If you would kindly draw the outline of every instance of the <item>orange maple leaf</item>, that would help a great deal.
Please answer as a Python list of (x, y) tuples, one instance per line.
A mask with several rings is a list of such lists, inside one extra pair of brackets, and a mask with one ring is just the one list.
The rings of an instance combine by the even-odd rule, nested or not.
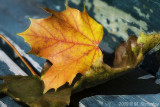
[(48, 59), (53, 65), (50, 68), (46, 73), (42, 74), (42, 77), (41, 77), (44, 82), (45, 86), (45, 92), (52, 88), (56, 89), (61, 86), (67, 82), (71, 84), (73, 80), (77, 73), (79, 73), (84, 74), (91, 66), (102, 54), (102, 53), (98, 45), (102, 39), (103, 35), (103, 27), (90, 17), (85, 9), (82, 13), (79, 10), (71, 8), (67, 6), (66, 5), (66, 10), (62, 11), (63, 12), (58, 12), (45, 8), (46, 11), (52, 14), (52, 15), (44, 19), (29, 19), (31, 20), (31, 24), (29, 28), (24, 32), (19, 34), (18, 35), (22, 36), (25, 40), (27, 42), (31, 45), (32, 49), (31, 49), (30, 53), (35, 54), (38, 56)]

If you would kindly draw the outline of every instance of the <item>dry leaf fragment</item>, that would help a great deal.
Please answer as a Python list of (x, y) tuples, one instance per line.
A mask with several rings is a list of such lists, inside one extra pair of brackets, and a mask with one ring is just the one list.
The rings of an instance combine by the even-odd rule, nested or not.
[(120, 43), (120, 45), (116, 48), (115, 52), (114, 65), (115, 68), (126, 67), (128, 66), (129, 67), (135, 66), (137, 62), (137, 53), (133, 52), (132, 49), (134, 47), (138, 45), (137, 42), (137, 37), (135, 36), (130, 36), (130, 37), (127, 41), (127, 42)]

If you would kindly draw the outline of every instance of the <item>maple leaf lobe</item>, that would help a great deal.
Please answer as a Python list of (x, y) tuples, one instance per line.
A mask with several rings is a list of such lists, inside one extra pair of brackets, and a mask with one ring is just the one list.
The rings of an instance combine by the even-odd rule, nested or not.
[(79, 73), (84, 74), (91, 66), (102, 54), (101, 50), (98, 46), (103, 36), (103, 27), (90, 17), (85, 9), (84, 9), (83, 13), (76, 9), (73, 9), (67, 6), (65, 11), (59, 12), (58, 12), (45, 8), (46, 11), (52, 14), (52, 15), (44, 19), (29, 19), (31, 20), (31, 24), (29, 28), (24, 32), (19, 34), (21, 36), (30, 44), (32, 48), (30, 52), (30, 53), (35, 54), (38, 56), (48, 59), (53, 65), (50, 67), (48, 71), (44, 73), (41, 77), (45, 84), (45, 91), (47, 91), (52, 88), (56, 89), (61, 86), (67, 82), (71, 84), (73, 80), (77, 73)]

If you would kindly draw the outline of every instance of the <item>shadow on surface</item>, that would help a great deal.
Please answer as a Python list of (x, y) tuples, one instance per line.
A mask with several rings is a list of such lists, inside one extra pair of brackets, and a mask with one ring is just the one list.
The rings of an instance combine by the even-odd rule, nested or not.
[(71, 100), (70, 107), (74, 106), (78, 106), (80, 100), (86, 97), (88, 97), (96, 95), (125, 95), (142, 94), (155, 94), (160, 92), (160, 85), (158, 85), (154, 83), (155, 79), (154, 78), (150, 79), (138, 79), (138, 77), (140, 77), (149, 74), (144, 71), (137, 68), (129, 73), (126, 74), (115, 79), (109, 81), (103, 84), (99, 85), (95, 87), (90, 88), (75, 94), (71, 96)]

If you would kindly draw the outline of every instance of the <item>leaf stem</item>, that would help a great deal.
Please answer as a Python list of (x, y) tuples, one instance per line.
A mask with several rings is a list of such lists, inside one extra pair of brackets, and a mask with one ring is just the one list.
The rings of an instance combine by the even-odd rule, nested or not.
[(5, 37), (0, 34), (0, 38), (2, 38), (14, 51), (19, 57), (22, 61), (27, 67), (31, 72), (32, 74), (37, 76), (37, 75), (33, 69), (32, 68), (27, 62), (21, 55), (17, 50)]

